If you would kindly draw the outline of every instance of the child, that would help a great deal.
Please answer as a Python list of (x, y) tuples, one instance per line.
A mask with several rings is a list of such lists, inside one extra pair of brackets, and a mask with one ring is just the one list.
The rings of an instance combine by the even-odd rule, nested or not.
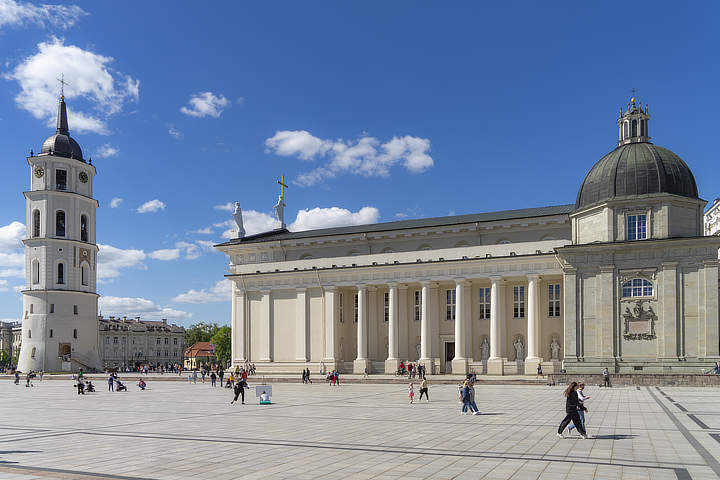
[(144, 391), (146, 387), (146, 383), (141, 377), (137, 385), (140, 389)]
[(409, 403), (412, 404), (414, 403), (414, 387), (412, 381), (408, 386), (408, 394), (410, 401)]

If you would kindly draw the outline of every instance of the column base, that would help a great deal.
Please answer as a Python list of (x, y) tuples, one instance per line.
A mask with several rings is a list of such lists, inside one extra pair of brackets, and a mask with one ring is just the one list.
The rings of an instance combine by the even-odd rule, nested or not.
[(399, 367), (400, 361), (399, 359), (390, 359), (390, 358), (385, 361), (384, 368), (384, 373), (388, 375), (394, 375), (397, 371)]
[(367, 367), (368, 373), (371, 373), (371, 363), (369, 359), (356, 359), (353, 363), (353, 374), (364, 374)]
[(505, 359), (498, 357), (496, 358), (489, 358), (487, 361), (487, 375), (504, 375), (504, 371)]
[(468, 358), (456, 358), (452, 360), (451, 366), (452, 370), (452, 374), (457, 375), (466, 375), (468, 372)]
[(530, 375), (537, 374), (537, 365), (542, 363), (542, 357), (526, 357), (524, 361), (525, 362), (524, 375)]

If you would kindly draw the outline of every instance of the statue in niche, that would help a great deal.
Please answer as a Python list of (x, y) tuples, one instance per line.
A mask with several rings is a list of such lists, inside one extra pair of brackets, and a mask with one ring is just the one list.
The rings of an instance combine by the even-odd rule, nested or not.
[(550, 345), (551, 355), (551, 359), (555, 361), (559, 361), (560, 350), (560, 346), (555, 337), (554, 336)]
[(246, 232), (243, 225), (242, 210), (241, 210), (239, 202), (235, 202), (235, 209), (233, 213), (233, 217), (235, 221), (237, 228), (237, 238), (242, 238), (245, 236)]
[(514, 343), (514, 347), (516, 351), (516, 361), (520, 361), (524, 360), (525, 357), (524, 352), (524, 345), (522, 341), (522, 337), (518, 337)]
[(487, 361), (489, 357), (489, 344), (487, 338), (484, 338), (482, 343), (480, 347), (481, 351), (481, 358), (483, 361)]

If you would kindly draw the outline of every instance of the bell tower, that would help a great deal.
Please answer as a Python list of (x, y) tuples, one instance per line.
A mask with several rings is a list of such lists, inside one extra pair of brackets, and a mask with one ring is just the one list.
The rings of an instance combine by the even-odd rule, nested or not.
[(79, 144), (69, 134), (68, 118), (64, 95), (59, 99), (56, 133), (46, 139), (39, 154), (27, 156), (30, 178), (30, 190), (25, 192), (27, 233), (25, 238), (26, 286), (23, 291), (22, 340), (18, 369), (22, 371), (70, 371), (99, 369), (97, 312), (98, 298), (96, 291), (97, 251), (95, 226), (98, 203), (93, 197), (93, 182), (96, 170), (91, 161), (86, 162)]
[(620, 116), (617, 121), (619, 129), (619, 137), (618, 146), (624, 145), (630, 143), (650, 142), (650, 137), (648, 131), (648, 125), (650, 117), (647, 104), (643, 107), (641, 103), (636, 101), (633, 95), (627, 109), (624, 113), (621, 107), (620, 112)]

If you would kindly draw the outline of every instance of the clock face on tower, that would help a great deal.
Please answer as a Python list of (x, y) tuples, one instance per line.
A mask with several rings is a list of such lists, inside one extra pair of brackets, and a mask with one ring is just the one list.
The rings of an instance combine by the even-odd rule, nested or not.
[(44, 169), (40, 166), (36, 166), (34, 170), (34, 173), (37, 178), (41, 178), (44, 174)]
[(87, 183), (88, 181), (88, 176), (86, 172), (80, 172), (79, 176), (79, 180), (83, 183)]

